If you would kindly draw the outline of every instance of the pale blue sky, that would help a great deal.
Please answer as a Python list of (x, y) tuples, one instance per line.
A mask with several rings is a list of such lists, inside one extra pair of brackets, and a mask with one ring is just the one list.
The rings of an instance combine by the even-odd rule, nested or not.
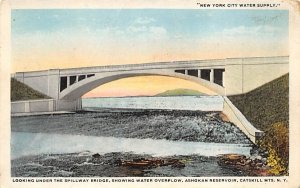
[(12, 27), (13, 35), (21, 35), (25, 33), (46, 32), (60, 31), (66, 29), (70, 29), (79, 30), (85, 27), (95, 31), (110, 27), (118, 28), (123, 31), (130, 26), (146, 25), (147, 24), (163, 28), (167, 30), (170, 36), (179, 34), (193, 37), (200, 34), (205, 36), (218, 31), (235, 28), (240, 26), (251, 27), (260, 25), (273, 27), (278, 29), (277, 35), (287, 35), (288, 31), (288, 11), (272, 10), (199, 10), (195, 9), (191, 10), (183, 9), (176, 10), (156, 9), (112, 9), (90, 10), (12, 10)]
[(12, 13), (12, 43), (13, 71), (19, 71), (54, 68), (63, 68), (71, 66), (89, 66), (115, 64), (144, 63), (148, 62), (193, 59), (204, 59), (246, 56), (267, 56), (288, 55), (288, 11), (284, 10), (216, 10), (194, 9), (86, 9), (49, 10), (49, 9), (38, 10), (14, 9)]

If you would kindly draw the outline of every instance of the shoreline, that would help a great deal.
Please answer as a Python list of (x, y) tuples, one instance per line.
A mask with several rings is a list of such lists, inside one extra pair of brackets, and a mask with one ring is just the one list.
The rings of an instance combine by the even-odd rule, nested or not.
[[(175, 155), (163, 157), (157, 157), (147, 154), (135, 154), (131, 152), (113, 152), (104, 154), (92, 153), (88, 151), (82, 151), (84, 152), (57, 154), (45, 154), (29, 156), (11, 160), (11, 176), (14, 177), (71, 177), (211, 177), (218, 176), (216, 177), (253, 176), (272, 176), (272, 174), (268, 173), (268, 167), (266, 166), (257, 165), (256, 159), (252, 160), (246, 165), (237, 164), (236, 160), (229, 159), (227, 164), (223, 164), (225, 155), (208, 157), (199, 155)], [(231, 154), (231, 156), (241, 158), (248, 161), (243, 155), (236, 156), (238, 155)]]

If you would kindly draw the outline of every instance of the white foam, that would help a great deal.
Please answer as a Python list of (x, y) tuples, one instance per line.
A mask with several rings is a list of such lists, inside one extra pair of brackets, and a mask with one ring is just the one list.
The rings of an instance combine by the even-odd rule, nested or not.
[(215, 156), (221, 154), (234, 153), (238, 154), (249, 155), (251, 147), (244, 144), (232, 144), (212, 143), (196, 142), (176, 141), (145, 139), (126, 138), (104, 137), (73, 135), (50, 134), (44, 133), (36, 133), (12, 132), (11, 153), (12, 160), (13, 159), (28, 155), (49, 154), (56, 154), (89, 151), (96, 153), (103, 154), (113, 152), (132, 152), (138, 154), (150, 154), (154, 156), (190, 155), (194, 154), (206, 156)]

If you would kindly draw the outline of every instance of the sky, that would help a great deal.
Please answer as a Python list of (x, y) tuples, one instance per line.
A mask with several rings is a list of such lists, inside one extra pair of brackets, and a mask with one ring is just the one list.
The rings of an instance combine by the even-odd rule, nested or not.
[[(12, 72), (16, 72), (75, 67), (144, 63), (152, 62), (223, 58), (238, 57), (279, 56), (288, 54), (288, 11), (284, 10), (227, 10), (195, 9), (65, 9), (41, 10), (35, 9), (14, 9), (12, 13), (12, 29)], [(85, 96), (110, 96), (143, 95), (159, 93), (167, 89), (178, 88), (188, 88), (200, 90), (204, 88), (190, 82), (178, 79), (173, 79), (165, 77), (137, 77), (113, 82), (90, 92)], [(149, 81), (157, 86), (149, 92)], [(168, 82), (168, 88), (164, 83)]]

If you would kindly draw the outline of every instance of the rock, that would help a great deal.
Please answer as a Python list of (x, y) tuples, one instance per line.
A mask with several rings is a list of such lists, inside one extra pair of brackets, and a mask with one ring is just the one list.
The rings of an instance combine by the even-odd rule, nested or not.
[(101, 155), (98, 153), (94, 154), (91, 156), (94, 158), (99, 158)]
[(238, 154), (225, 154), (223, 155), (219, 155), (218, 157), (222, 159), (233, 160), (241, 160), (246, 158), (246, 156)]
[(256, 164), (253, 160), (250, 164), (251, 167), (255, 167), (256, 165)]
[(121, 161), (123, 160), (118, 161), (122, 166), (126, 166), (138, 168), (153, 168), (158, 166), (162, 166), (164, 163), (164, 161), (160, 159), (150, 159), (140, 158), (138, 159), (134, 159), (131, 161), (125, 160)]
[(179, 160), (177, 159), (169, 159), (163, 160), (159, 158), (153, 159), (137, 158), (139, 159), (127, 160), (120, 160), (116, 161), (117, 164), (121, 166), (126, 166), (134, 168), (140, 168), (144, 169), (155, 168), (161, 166), (167, 166), (171, 165), (171, 167), (182, 168), (186, 167), (185, 166), (185, 164)]
[(252, 156), (253, 155), (257, 155), (259, 152), (259, 148), (257, 146), (253, 146), (251, 150), (250, 151), (250, 155)]
[(131, 161), (136, 162), (145, 161), (147, 159), (143, 158), (136, 158), (138, 159), (134, 159)]
[(171, 167), (180, 168), (184, 168), (185, 166), (185, 164), (179, 161), (179, 162), (172, 164)]
[(122, 160), (120, 158), (116, 160), (115, 163), (116, 165), (121, 166), (122, 164)]
[(73, 171), (79, 168), (77, 167), (79, 166), (74, 166), (70, 168), (69, 167), (69, 171)]
[(220, 165), (233, 165), (244, 166), (245, 164), (245, 162), (246, 156), (237, 154), (226, 154), (217, 156), (219, 158), (218, 163)]
[(131, 170), (132, 175), (135, 176), (143, 176), (144, 175), (144, 171), (142, 170), (134, 169), (136, 170)]
[(269, 157), (268, 156), (268, 151), (266, 151), (262, 153), (261, 156), (265, 158)]
[(267, 158), (262, 158), (262, 160), (261, 160), (263, 164), (267, 164)]
[(262, 156), (256, 156), (256, 159), (261, 160), (262, 160)]
[(256, 166), (261, 167), (264, 165), (261, 163), (256, 163)]

